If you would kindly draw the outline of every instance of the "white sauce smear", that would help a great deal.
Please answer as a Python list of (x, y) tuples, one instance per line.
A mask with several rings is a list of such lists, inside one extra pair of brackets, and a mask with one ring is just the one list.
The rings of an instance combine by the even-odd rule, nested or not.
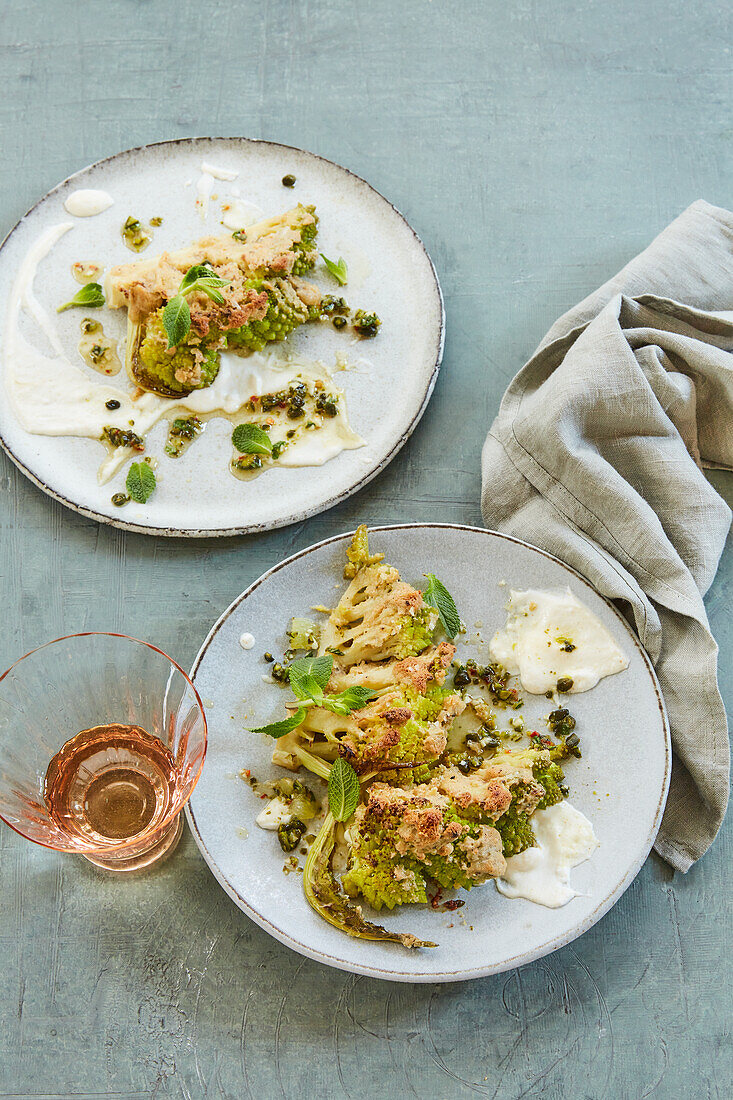
[(80, 189), (71, 193), (64, 202), (64, 208), (70, 214), (77, 217), (89, 217), (94, 216), (104, 211), (113, 205), (114, 201), (111, 195), (105, 191), (99, 190)]
[(261, 829), (276, 831), (280, 825), (289, 822), (293, 815), (292, 808), (280, 798), (276, 797), (269, 801), (265, 808), (259, 814), (256, 819), (256, 823)]
[(565, 800), (545, 809), (536, 811), (531, 820), (537, 845), (507, 859), (507, 869), (503, 877), (495, 881), (500, 893), (510, 898), (522, 898), (552, 908), (562, 907), (578, 894), (569, 884), (571, 870), (588, 859), (599, 846), (591, 822), (578, 810)]
[(265, 213), (260, 207), (252, 203), (238, 199), (231, 199), (223, 211), (222, 221), (225, 227), (235, 230), (246, 228), (257, 223), (265, 218)]
[(201, 167), (201, 175), (198, 180), (196, 189), (197, 195), (196, 204), (203, 220), (208, 215), (209, 202), (214, 186), (215, 180), (231, 181), (237, 178), (239, 172), (219, 167), (203, 161)]
[(490, 656), (513, 674), (518, 674), (525, 690), (535, 695), (555, 689), (558, 679), (569, 677), (574, 682), (570, 690), (574, 693), (586, 691), (594, 687), (603, 677), (617, 673), (628, 667), (628, 659), (599, 619), (569, 589), (559, 593), (537, 590), (517, 591), (511, 590), (506, 623), (495, 635), (490, 644)]

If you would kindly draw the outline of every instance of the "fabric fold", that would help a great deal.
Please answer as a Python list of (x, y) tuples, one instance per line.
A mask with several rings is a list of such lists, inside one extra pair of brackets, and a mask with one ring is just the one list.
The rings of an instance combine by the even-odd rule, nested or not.
[(558, 320), (508, 388), (484, 446), (482, 458), (482, 512), (486, 525), (521, 537), (552, 552), (582, 573), (606, 596), (624, 604), (656, 668), (669, 714), (673, 746), (673, 771), (667, 806), (655, 847), (676, 869), (686, 871), (711, 845), (726, 812), (729, 782), (729, 752), (726, 714), (717, 684), (717, 647), (709, 629), (703, 598), (716, 572), (731, 520), (730, 510), (704, 476), (701, 464), (733, 469), (733, 312), (733, 238), (733, 215), (698, 200), (617, 275)]

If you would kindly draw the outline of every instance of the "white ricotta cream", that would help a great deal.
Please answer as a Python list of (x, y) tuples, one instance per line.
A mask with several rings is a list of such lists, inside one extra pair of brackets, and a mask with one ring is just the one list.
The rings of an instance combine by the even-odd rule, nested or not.
[(546, 809), (536, 811), (531, 820), (536, 839), (536, 845), (508, 859), (506, 873), (495, 882), (499, 892), (510, 898), (522, 898), (552, 908), (562, 907), (578, 894), (569, 884), (571, 870), (588, 859), (599, 846), (591, 822), (578, 810), (565, 800)]
[(240, 635), (239, 644), (245, 650), (250, 650), (254, 647), (255, 639), (253, 635), (249, 632), (245, 632)]
[(225, 227), (235, 230), (246, 228), (265, 219), (265, 213), (260, 207), (252, 203), (239, 199), (232, 199), (224, 205), (222, 216), (222, 221)]
[(78, 217), (89, 217), (97, 215), (110, 207), (114, 204), (114, 200), (108, 192), (100, 190), (80, 189), (71, 193), (64, 202), (64, 207), (68, 214)]
[(201, 167), (201, 172), (211, 176), (216, 179), (224, 181), (233, 181), (239, 175), (238, 171), (217, 166), (207, 162), (202, 162)]
[(238, 175), (237, 171), (219, 167), (203, 161), (201, 167), (201, 174), (197, 182), (196, 191), (196, 205), (203, 220), (208, 215), (209, 201), (216, 180), (230, 181), (235, 179)]
[(607, 629), (593, 613), (569, 589), (560, 593), (537, 590), (517, 591), (511, 590), (505, 626), (494, 635), (489, 647), (491, 659), (503, 665), (510, 673), (518, 674), (525, 690), (535, 695), (555, 689), (558, 679), (569, 678), (574, 682), (570, 690), (575, 693), (592, 689), (603, 677), (623, 671), (630, 663)]
[[(252, 396), (281, 391), (297, 376), (307, 383), (321, 382), (328, 391), (340, 395), (327, 368), (321, 363), (279, 358), (272, 354), (257, 354), (244, 358), (228, 352), (221, 353), (221, 367), (213, 384), (174, 401), (145, 392), (134, 401), (130, 391), (99, 381), (99, 375), (87, 372), (67, 359), (55, 323), (36, 298), (32, 286), (39, 265), (59, 239), (74, 225), (69, 221), (47, 229), (32, 246), (21, 265), (9, 298), (3, 350), (5, 386), (14, 412), (22, 427), (31, 434), (54, 436), (77, 436), (100, 440), (105, 426), (134, 430), (142, 438), (165, 414), (236, 415)], [(364, 440), (350, 429), (342, 399), (336, 417), (323, 417), (321, 429), (310, 431), (299, 425), (298, 434), (282, 454), (278, 464), (293, 467), (322, 465), (344, 450), (364, 447)], [(97, 474), (100, 484), (106, 483), (130, 459), (130, 451), (119, 447), (104, 459)], [(51, 352), (43, 351), (23, 333), (31, 324), (44, 335)], [(270, 433), (274, 443), (284, 438), (293, 422), (276, 423)], [(120, 403), (117, 410), (107, 410), (106, 403), (113, 399)]]
[(276, 831), (280, 825), (286, 823), (291, 819), (293, 815), (291, 807), (280, 798), (276, 797), (269, 801), (265, 807), (256, 818), (256, 823), (261, 829)]

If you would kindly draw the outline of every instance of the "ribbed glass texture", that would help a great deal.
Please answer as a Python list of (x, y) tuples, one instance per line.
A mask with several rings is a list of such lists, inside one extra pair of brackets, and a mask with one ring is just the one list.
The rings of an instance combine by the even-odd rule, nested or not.
[[(86, 633), (56, 639), (24, 656), (0, 677), (0, 817), (21, 835), (47, 847), (86, 855), (140, 851), (155, 843), (188, 800), (200, 775), (206, 750), (206, 722), (201, 700), (186, 674), (172, 659), (152, 645), (120, 634)], [(110, 723), (140, 726), (170, 748), (175, 764), (175, 788), (167, 815), (150, 831), (136, 836), (130, 841), (88, 842), (82, 838), (66, 834), (52, 819), (44, 801), (44, 782), (49, 762), (66, 742), (82, 730)]]

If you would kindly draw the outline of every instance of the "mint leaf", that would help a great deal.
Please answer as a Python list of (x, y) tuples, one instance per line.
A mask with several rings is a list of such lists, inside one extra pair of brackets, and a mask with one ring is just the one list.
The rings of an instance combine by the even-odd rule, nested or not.
[(294, 693), (298, 698), (320, 701), (324, 689), (330, 678), (333, 666), (333, 656), (319, 656), (294, 659), (289, 668), (289, 682)]
[(150, 466), (144, 462), (131, 463), (127, 476), (126, 486), (129, 496), (138, 503), (145, 504), (156, 488), (156, 477)]
[(352, 766), (339, 756), (334, 762), (331, 768), (328, 781), (328, 795), (330, 811), (336, 821), (347, 821), (353, 814), (359, 801), (360, 787), (358, 777)]
[(249, 728), (249, 732), (263, 733), (277, 739), (287, 734), (300, 725), (306, 716), (306, 708), (300, 707), (294, 714), (285, 719), (261, 727)]
[(424, 602), (438, 610), (440, 620), (447, 636), (452, 640), (459, 633), (461, 622), (454, 600), (440, 580), (432, 573), (424, 574), (428, 579), (428, 585), (423, 595)]
[(230, 285), (229, 281), (219, 278), (212, 266), (208, 264), (199, 264), (191, 267), (184, 276), (179, 287), (179, 295), (187, 295), (198, 292), (202, 292), (209, 296), (216, 304), (223, 305), (225, 300), (218, 288), (226, 287)]
[(90, 282), (80, 289), (74, 297), (68, 302), (57, 308), (58, 313), (77, 306), (85, 306), (91, 308), (99, 308), (105, 304), (105, 298), (102, 287), (98, 282)]
[(340, 715), (346, 715), (365, 706), (368, 702), (377, 697), (377, 693), (361, 686), (353, 686), (337, 694), (324, 696), (322, 705)]
[(328, 271), (337, 281), (342, 286), (346, 285), (347, 281), (348, 273), (347, 265), (343, 257), (339, 257), (338, 263), (328, 259), (325, 255), (320, 254)]
[(263, 454), (270, 455), (273, 447), (272, 441), (266, 431), (252, 423), (244, 423), (236, 426), (232, 433), (232, 443), (239, 452), (245, 454)]
[(210, 264), (198, 264), (191, 267), (183, 277), (179, 289), (179, 293), (189, 287), (200, 278), (217, 278), (215, 270)]
[(186, 337), (189, 331), (191, 322), (190, 308), (182, 294), (178, 294), (168, 301), (163, 311), (162, 319), (164, 327), (168, 337), (168, 347), (171, 348), (180, 344)]

